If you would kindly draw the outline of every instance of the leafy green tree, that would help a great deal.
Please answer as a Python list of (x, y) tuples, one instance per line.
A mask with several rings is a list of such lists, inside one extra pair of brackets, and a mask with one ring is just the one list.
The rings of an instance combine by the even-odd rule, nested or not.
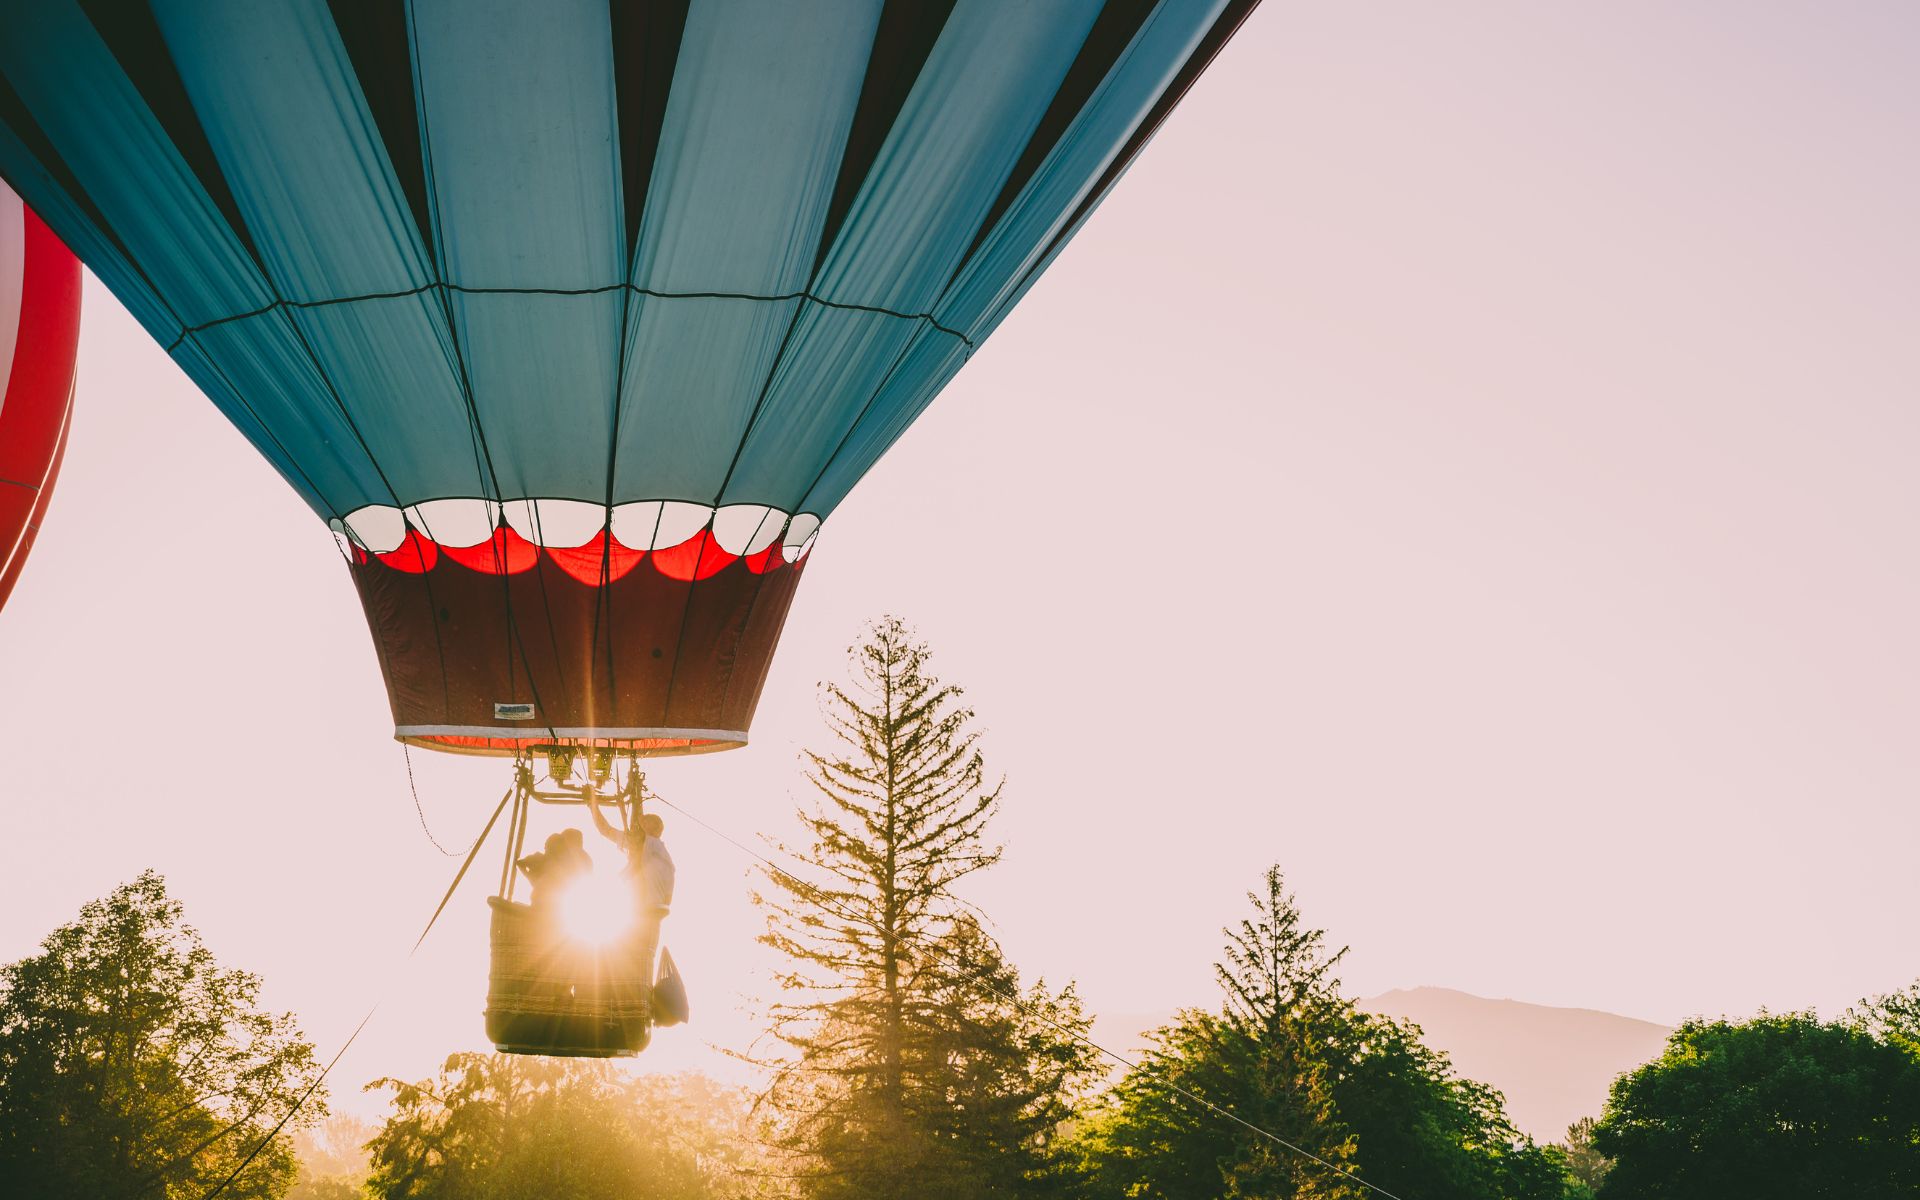
[[(269, 1014), (256, 1006), (261, 981), (251, 973), (219, 967), (158, 875), (150, 871), (81, 908), (79, 919), (50, 933), (36, 954), (0, 969), (0, 1176), (8, 1195), (27, 1197), (154, 1198), (203, 1197), (234, 1172), (256, 1147), (262, 1148), (223, 1193), (238, 1200), (280, 1197), (293, 1182), (294, 1160), (287, 1133), (260, 1145), (315, 1080), (319, 1067), (290, 1014)], [(290, 1125), (316, 1120), (326, 1111), (317, 1092)]]
[(1736, 1196), (1746, 1200), (1808, 1200), (1819, 1197), (1878, 1198), (1920, 1194), (1920, 1060), (1852, 1023), (1822, 1022), (1810, 1013), (1760, 1016), (1745, 1022), (1689, 1020), (1671, 1035), (1662, 1056), (1616, 1081), (1594, 1135), (1594, 1146), (1614, 1160), (1598, 1191), (1600, 1200), (1675, 1200), (1705, 1196)]
[(1884, 1040), (1920, 1057), (1920, 981), (1902, 990), (1865, 1001), (1851, 1014), (1857, 1026)]
[[(1536, 1145), (1512, 1127), (1497, 1091), (1457, 1077), (1446, 1057), (1420, 1043), (1418, 1027), (1361, 1012), (1341, 994), (1333, 973), (1346, 950), (1329, 951), (1322, 931), (1308, 927), (1276, 867), (1266, 873), (1263, 890), (1249, 895), (1252, 915), (1230, 929), (1217, 974), (1225, 998), (1218, 1014), (1189, 1009), (1152, 1037), (1152, 1045), (1079, 1130), (1074, 1149), (1089, 1197), (1136, 1196), (1148, 1200), (1212, 1200), (1223, 1197), (1352, 1197), (1371, 1194), (1355, 1177), (1393, 1193), (1425, 1200), (1563, 1200), (1570, 1184), (1559, 1153)], [(1208, 1107), (1222, 1110), (1291, 1144), (1285, 1147)]]
[(1343, 1006), (1335, 1011), (1328, 1036), (1336, 1110), (1357, 1138), (1356, 1170), (1377, 1187), (1427, 1200), (1558, 1200), (1569, 1195), (1568, 1167), (1560, 1151), (1537, 1145), (1512, 1125), (1498, 1090), (1458, 1076), (1446, 1055), (1425, 1045), (1417, 1025)]
[(384, 1200), (515, 1200), (535, 1196), (564, 1196), (572, 1200), (743, 1198), (770, 1195), (772, 1186), (756, 1155), (756, 1142), (745, 1127), (746, 1102), (700, 1077), (620, 1077), (605, 1062), (464, 1053), (451, 1056), (436, 1079), (412, 1084), (386, 1078), (368, 1086), (392, 1092), (393, 1112), (371, 1140), (372, 1171), (365, 1190)]
[(802, 1192), (811, 1197), (898, 1195), (930, 1198), (1041, 1194), (1059, 1185), (1052, 1163), (1052, 1134), (1093, 1072), (1091, 1052), (1075, 1038), (1089, 1026), (1071, 989), (1022, 988), (1015, 970), (954, 891), (956, 883), (998, 861), (983, 834), (1000, 801), (1001, 785), (987, 780), (974, 719), (959, 690), (931, 673), (928, 647), (896, 618), (883, 618), (849, 651), (851, 682), (823, 686), (823, 707), (833, 748), (805, 756), (817, 803), (799, 813), (807, 843), (788, 849), (807, 876), (771, 869), (760, 902), (769, 914), (765, 941), (790, 963), (777, 979), (783, 995), (770, 1008), (772, 1034), (784, 1048), (763, 1101), (775, 1113)]
[(1226, 1193), (1222, 1164), (1235, 1159), (1244, 1130), (1205, 1106), (1235, 1112), (1242, 1093), (1247, 1045), (1232, 1034), (1218, 1016), (1201, 1010), (1182, 1010), (1172, 1023), (1147, 1035), (1149, 1045), (1093, 1112), (1080, 1122), (1070, 1148), (1086, 1200), (1118, 1196), (1149, 1200), (1216, 1200)]

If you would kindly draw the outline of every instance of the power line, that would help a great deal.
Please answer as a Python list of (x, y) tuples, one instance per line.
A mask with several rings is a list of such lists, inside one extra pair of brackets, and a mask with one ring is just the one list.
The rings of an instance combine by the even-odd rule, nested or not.
[[(754, 859), (842, 918), (873, 926), (884, 937), (894, 936), (867, 918), (838, 907), (819, 887), (783, 868), (758, 851), (659, 794), (650, 793), (653, 798)], [(1389, 1200), (1405, 1199), (1232, 1112), (1168, 1080), (1165, 1088), (1215, 1114)], [(1018, 993), (983, 978), (984, 982), (1004, 998), (1059, 1033), (1096, 1051), (1131, 1071), (1139, 1064), (1029, 1006)], [(920, 949), (943, 955), (956, 966), (968, 966), (943, 947), (924, 942)]]

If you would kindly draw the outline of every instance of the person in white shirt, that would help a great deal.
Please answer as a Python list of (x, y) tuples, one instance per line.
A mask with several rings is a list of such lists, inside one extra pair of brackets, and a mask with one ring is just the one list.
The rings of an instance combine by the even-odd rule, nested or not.
[(632, 883), (643, 928), (657, 929), (658, 924), (667, 914), (672, 901), (675, 877), (674, 865), (661, 837), (665, 822), (656, 814), (643, 814), (629, 829), (616, 828), (602, 813), (597, 798), (589, 793), (591, 815), (597, 830), (621, 849), (625, 857), (624, 873)]

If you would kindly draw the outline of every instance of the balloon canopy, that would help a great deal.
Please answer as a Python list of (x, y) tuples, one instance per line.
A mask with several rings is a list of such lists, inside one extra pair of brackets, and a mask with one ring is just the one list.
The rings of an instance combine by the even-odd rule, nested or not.
[[(742, 744), (783, 620), (821, 523), (1057, 256), (1254, 0), (518, 0), (37, 0), (0, 9), (0, 169), (338, 535), (372, 627), (400, 738), (445, 748), (503, 752), (543, 741), (593, 739), (657, 754)], [(170, 522), (217, 541), (219, 514), (171, 513)]]
[(75, 371), (81, 289), (80, 263), (15, 193), (0, 184), (0, 607), (4, 605), (19, 575), (47, 506), (66, 445)]

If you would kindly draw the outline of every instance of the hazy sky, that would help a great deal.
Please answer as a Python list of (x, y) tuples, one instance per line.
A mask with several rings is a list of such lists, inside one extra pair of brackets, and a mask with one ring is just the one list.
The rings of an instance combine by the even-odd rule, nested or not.
[[(1312, 919), (1355, 948), (1345, 978), (1361, 994), (1420, 983), (1653, 1018), (1844, 1004), (1919, 976), (1920, 520), (1920, 7), (1909, 3), (1296, 3), (1268, 0), (1013, 319), (826, 525), (744, 751), (654, 766), (658, 788), (740, 838), (791, 831), (799, 746), (820, 737), (814, 693), (868, 616), (891, 610), (916, 624), (982, 714), (991, 766), (1007, 775), (1002, 864), (970, 890), (1025, 973), (1078, 982), (1093, 1010), (1130, 1014), (1213, 1000), (1206, 964), (1264, 865), (1281, 862)], [(480, 1047), (490, 853), (410, 968), (398, 964), (454, 869), (421, 836), (359, 604), (327, 532), (98, 285), (89, 285), (73, 443), (45, 530), (0, 624), (0, 723), (8, 742), (0, 959), (19, 957), (81, 904), (149, 866), (161, 870), (224, 962), (254, 969), (329, 1054), (376, 998), (385, 1005), (335, 1077), (338, 1094), (379, 1073), (424, 1074), (449, 1050)], [(695, 1024), (662, 1033), (643, 1067), (713, 1066), (754, 1027), (737, 1008), (766, 982), (742, 854), (666, 813), (681, 886), (667, 939), (694, 989)], [(443, 842), (469, 840), (508, 782), (503, 762), (414, 753), (422, 807)]]

